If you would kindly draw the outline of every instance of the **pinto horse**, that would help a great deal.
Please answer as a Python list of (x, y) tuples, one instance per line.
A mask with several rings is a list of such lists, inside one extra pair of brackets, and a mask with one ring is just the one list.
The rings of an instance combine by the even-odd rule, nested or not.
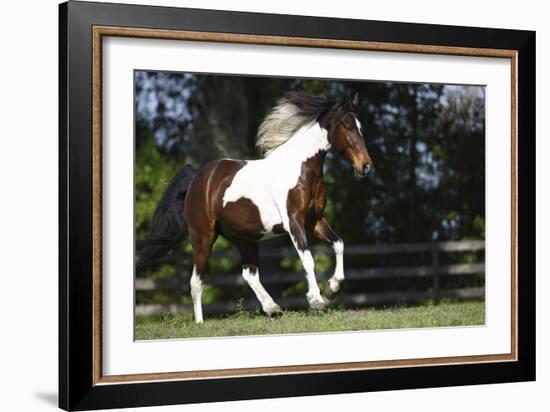
[[(328, 151), (332, 149), (341, 154), (351, 163), (356, 178), (364, 177), (371, 168), (372, 164), (355, 111), (358, 105), (358, 96), (339, 102), (299, 92), (289, 92), (279, 99), (259, 128), (256, 145), (265, 156), (259, 160), (244, 160), (222, 159), (211, 161), (194, 173), (190, 166), (184, 167), (171, 181), (156, 209), (147, 239), (138, 255), (136, 263), (138, 270), (151, 260), (164, 254), (188, 235), (193, 248), (194, 264), (190, 284), (196, 323), (203, 322), (201, 298), (203, 290), (203, 278), (213, 243), (220, 234), (227, 239), (239, 250), (242, 262), (242, 276), (252, 289), (266, 314), (272, 316), (282, 312), (260, 281), (258, 241), (276, 236), (288, 234), (302, 262), (308, 285), (307, 300), (311, 309), (323, 309), (338, 291), (344, 278), (343, 259), (344, 243), (331, 227), (323, 215), (327, 197), (323, 176), (323, 162)], [(315, 277), (314, 260), (308, 246), (307, 232), (332, 245), (336, 258), (335, 271), (322, 295)]]

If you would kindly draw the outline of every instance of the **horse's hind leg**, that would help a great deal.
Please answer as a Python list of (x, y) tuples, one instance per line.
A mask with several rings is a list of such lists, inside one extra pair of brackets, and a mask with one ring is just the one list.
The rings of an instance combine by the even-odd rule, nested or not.
[(191, 295), (193, 300), (195, 320), (196, 323), (203, 323), (202, 304), (202, 294), (204, 287), (202, 279), (206, 270), (207, 262), (212, 246), (217, 236), (216, 231), (206, 231), (197, 235), (193, 235), (191, 232), (191, 241), (193, 246), (194, 256), (194, 261), (193, 272), (190, 281)]
[(242, 276), (254, 292), (261, 305), (264, 312), (269, 316), (273, 316), (282, 313), (281, 308), (275, 302), (263, 286), (260, 281), (258, 264), (259, 262), (258, 242), (247, 241), (238, 239), (231, 239), (232, 243), (237, 247), (241, 255), (242, 265)]

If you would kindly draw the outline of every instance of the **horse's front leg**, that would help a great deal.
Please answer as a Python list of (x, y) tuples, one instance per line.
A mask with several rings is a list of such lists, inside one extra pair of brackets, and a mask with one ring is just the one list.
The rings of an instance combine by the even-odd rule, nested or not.
[(304, 269), (306, 273), (306, 278), (308, 285), (308, 291), (306, 295), (309, 306), (313, 309), (323, 309), (329, 304), (329, 300), (322, 296), (315, 276), (314, 265), (314, 260), (308, 245), (303, 219), (296, 217), (289, 217), (289, 221), (285, 224), (285, 228), (289, 234), (301, 260)]
[(313, 230), (314, 235), (319, 239), (330, 243), (335, 253), (336, 263), (334, 274), (329, 280), (326, 288), (324, 294), (329, 299), (333, 299), (336, 293), (340, 290), (341, 284), (344, 279), (343, 256), (344, 248), (344, 244), (342, 240), (335, 232), (324, 217), (319, 220), (316, 223)]

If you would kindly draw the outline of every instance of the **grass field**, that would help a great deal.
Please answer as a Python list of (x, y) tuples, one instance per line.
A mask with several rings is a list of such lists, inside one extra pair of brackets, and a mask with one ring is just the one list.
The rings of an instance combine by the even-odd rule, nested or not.
[(229, 316), (205, 317), (205, 323), (198, 325), (194, 323), (192, 314), (178, 314), (138, 317), (136, 321), (136, 340), (230, 336), (320, 332), (389, 329), (429, 327), (479, 325), (485, 324), (485, 310), (484, 302), (462, 302), (460, 303), (445, 303), (412, 307), (395, 307), (380, 309), (330, 309), (321, 312), (289, 311), (274, 319), (268, 318), (259, 312), (240, 311)]

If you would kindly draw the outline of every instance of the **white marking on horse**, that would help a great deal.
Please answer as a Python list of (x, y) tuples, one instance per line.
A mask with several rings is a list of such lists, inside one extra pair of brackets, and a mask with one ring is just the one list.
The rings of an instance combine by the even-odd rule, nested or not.
[(259, 272), (257, 268), (253, 271), (250, 271), (249, 267), (244, 266), (242, 271), (242, 275), (243, 279), (247, 282), (255, 294), (261, 305), (265, 313), (270, 315), (276, 313), (281, 312), (281, 308), (277, 305), (269, 294), (265, 289), (261, 283), (259, 277)]
[(191, 294), (193, 302), (194, 307), (195, 323), (203, 323), (202, 304), (202, 293), (204, 288), (202, 280), (200, 276), (196, 271), (196, 267), (194, 264), (192, 275), (190, 279)]
[[(327, 305), (329, 302), (323, 298), (316, 280), (314, 268), (314, 259), (309, 249), (301, 250), (296, 240), (292, 234), (289, 235), (299, 256), (306, 274), (306, 280), (308, 284), (308, 292), (306, 293), (306, 297), (311, 308), (320, 309)], [(290, 233), (288, 226), (288, 220), (282, 223), (286, 230)]]
[(362, 126), (358, 119), (356, 118), (355, 117), (356, 124), (360, 135), (363, 136), (362, 130)]
[[(242, 198), (248, 198), (258, 209), (263, 226), (265, 230), (264, 238), (270, 237), (274, 226), (288, 221), (286, 205), (289, 191), (295, 187), (301, 174), (302, 164), (308, 159), (314, 156), (319, 152), (330, 148), (326, 130), (315, 121), (307, 124), (298, 129), (293, 137), (277, 148), (266, 159), (248, 161), (235, 175), (231, 184), (226, 190), (223, 197), (223, 207), (229, 202), (234, 202)], [(284, 229), (288, 231), (288, 226)]]
[(308, 285), (308, 291), (306, 295), (308, 302), (311, 307), (317, 306), (319, 308), (327, 303), (321, 295), (319, 287), (315, 276), (314, 265), (314, 260), (312, 255), (310, 251), (308, 250), (301, 252), (297, 249), (303, 264), (304, 268), (306, 272), (306, 278)]
[(328, 281), (331, 291), (335, 293), (340, 289), (340, 285), (344, 279), (343, 257), (344, 247), (344, 242), (340, 240), (333, 243), (333, 248), (335, 253), (336, 259), (336, 264), (334, 273), (332, 277)]

